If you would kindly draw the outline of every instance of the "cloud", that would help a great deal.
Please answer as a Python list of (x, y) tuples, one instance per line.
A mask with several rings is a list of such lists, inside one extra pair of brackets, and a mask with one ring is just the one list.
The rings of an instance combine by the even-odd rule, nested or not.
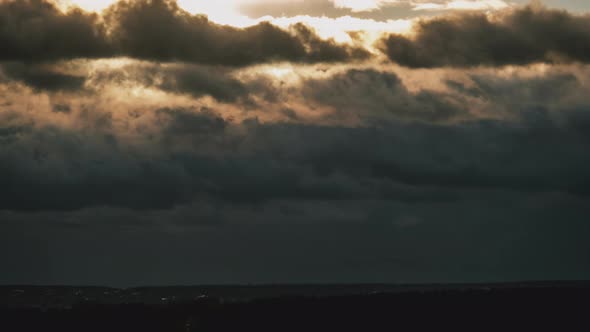
[(466, 13), (419, 21), (415, 28), (414, 36), (410, 37), (397, 34), (391, 34), (381, 40), (381, 49), (391, 60), (403, 66), (415, 68), (523, 65), (534, 63), (577, 62), (586, 63), (590, 61), (588, 45), (590, 45), (590, 17), (586, 15), (574, 15), (562, 10), (552, 10), (536, 5), (531, 5), (502, 13), (494, 16), (483, 14)]
[[(517, 193), (524, 196), (552, 193), (587, 199), (590, 176), (586, 169), (590, 103), (587, 98), (588, 72), (587, 66), (564, 66), (520, 68), (502, 71), (496, 69), (393, 71), (380, 65), (344, 66), (294, 66), (281, 79), (271, 80), (265, 66), (241, 69), (187, 64), (160, 64), (126, 59), (119, 62), (87, 61), (58, 64), (13, 65), (3, 69), (23, 84), (31, 74), (42, 71), (71, 75), (84, 67), (82, 94), (66, 90), (67, 84), (39, 85), (31, 90), (19, 84), (0, 84), (4, 103), (0, 104), (0, 183), (6, 184), (0, 196), (0, 211), (70, 211), (106, 207), (143, 211), (167, 210), (205, 200), (226, 206), (257, 207), (280, 201), (291, 207), (314, 201), (341, 202), (391, 201), (407, 204), (441, 204), (496, 193)], [(400, 225), (413, 218), (402, 215)]]
[(315, 17), (328, 17), (332, 18), (347, 17), (369, 20), (386, 21), (396, 19), (409, 19), (419, 17), (431, 16), (452, 11), (478, 11), (504, 8), (508, 4), (501, 0), (468, 0), (464, 1), (428, 0), (411, 1), (407, 0), (301, 0), (288, 3), (267, 1), (244, 2), (240, 7), (241, 12), (253, 18), (258, 18), (270, 15), (274, 17), (291, 17), (301, 15), (307, 15)]
[(463, 106), (443, 93), (426, 90), (422, 90), (417, 93), (411, 93), (396, 74), (391, 72), (383, 72), (372, 69), (350, 69), (345, 72), (336, 74), (326, 79), (311, 79), (302, 84), (303, 99), (310, 101), (314, 101), (334, 108), (335, 112), (334, 117), (339, 118), (349, 115), (369, 125), (375, 125), (388, 119), (396, 121), (400, 119), (419, 120), (430, 122), (442, 122), (458, 118), (468, 112)]
[(0, 64), (0, 83), (19, 83), (32, 88), (35, 92), (54, 94), (60, 92), (69, 92), (71, 99), (83, 95), (95, 96), (115, 87), (121, 89), (129, 89), (138, 88), (190, 97), (192, 99), (197, 99), (208, 96), (222, 103), (231, 103), (246, 107), (251, 106), (253, 94), (270, 100), (273, 93), (277, 93), (269, 82), (269, 75), (260, 75), (252, 79), (244, 81), (237, 78), (236, 71), (231, 68), (222, 67), (172, 63), (165, 64), (125, 59), (124, 63), (113, 66), (119, 60), (106, 60), (106, 66), (96, 61), (76, 61), (65, 63), (44, 65), (32, 64), (28, 65), (18, 62)]
[(55, 92), (60, 91), (66, 91), (75, 92), (79, 91), (83, 88), (86, 81), (86, 77), (78, 75), (72, 75), (64, 73), (60, 73), (56, 68), (45, 68), (41, 66), (30, 66), (19, 63), (11, 63), (9, 64), (0, 65), (1, 74), (3, 73), (7, 81), (15, 81), (20, 82), (34, 89), (42, 91), (51, 91)]
[(116, 85), (124, 85), (145, 87), (178, 94), (185, 94), (195, 98), (210, 96), (222, 102), (236, 102), (245, 100), (251, 92), (245, 84), (232, 76), (232, 72), (224, 68), (183, 64), (169, 64), (165, 65), (154, 63), (132, 62), (117, 68), (100, 68), (87, 75), (88, 87), (98, 89)]
[(416, 11), (425, 10), (472, 10), (495, 9), (508, 7), (505, 1), (499, 0), (421, 0), (416, 1), (392, 0), (332, 0), (336, 8), (346, 8), (350, 9), (354, 12), (369, 12), (378, 10), (384, 7), (394, 6), (402, 4), (410, 6)]
[(336, 8), (347, 8), (352, 10), (353, 12), (370, 11), (378, 9), (382, 6), (389, 3), (394, 3), (398, 0), (332, 0)]
[[(286, 3), (264, 2), (243, 3), (240, 7), (240, 11), (252, 18), (259, 18), (267, 16), (277, 17), (292, 17), (306, 15), (314, 17), (327, 17), (331, 18), (350, 17), (369, 20), (385, 21), (395, 19), (405, 19), (427, 14), (433, 14), (428, 12), (417, 14), (409, 3), (402, 3), (398, 2), (385, 6), (380, 7), (376, 10), (364, 11), (354, 11), (350, 8), (335, 5), (334, 1), (330, 0), (302, 0)], [(357, 2), (362, 7), (376, 3), (373, 1)]]
[[(0, 243), (12, 270), (1, 279), (8, 283), (109, 283), (126, 286), (138, 284), (295, 281), (358, 282), (419, 281), (428, 282), (500, 279), (522, 280), (548, 275), (554, 278), (578, 278), (588, 276), (587, 251), (590, 175), (588, 150), (590, 127), (587, 66), (537, 66), (504, 70), (384, 70), (378, 66), (353, 68), (296, 68), (269, 87), (258, 82), (266, 67), (232, 70), (192, 65), (131, 62), (127, 65), (89, 62), (84, 93), (29, 89), (20, 84), (0, 84)], [(263, 104), (244, 110), (240, 104), (252, 95)], [(148, 86), (149, 93), (136, 95), (128, 91), (127, 81), (134, 91)], [(210, 94), (224, 96), (219, 103), (199, 96)], [(56, 72), (67, 69), (54, 65), (41, 67)], [(63, 66), (77, 73), (77, 64)], [(259, 97), (265, 93), (277, 96), (273, 99)], [(200, 82), (207, 72), (211, 82)], [(87, 262), (82, 271), (76, 262)], [(268, 272), (269, 258), (275, 268)]]
[(0, 44), (8, 51), (0, 53), (0, 60), (8, 61), (37, 62), (85, 58), (133, 57), (140, 59), (170, 62), (176, 61), (210, 65), (241, 66), (274, 61), (313, 62), (343, 62), (367, 58), (371, 55), (361, 48), (339, 44), (331, 40), (320, 39), (310, 28), (299, 25), (288, 31), (265, 22), (244, 29), (215, 24), (202, 15), (192, 15), (178, 7), (174, 0), (157, 0), (121, 1), (108, 8), (101, 16), (76, 9), (64, 13), (48, 0), (32, 0), (0, 2)]
[(112, 50), (107, 42), (105, 27), (99, 23), (99, 16), (78, 10), (71, 11), (66, 14), (61, 12), (51, 3), (45, 0), (24, 0), (14, 1), (10, 0), (0, 2), (0, 44), (3, 50), (0, 54), (0, 60), (7, 61), (18, 61), (29, 62), (81, 58), (94, 58), (112, 55)]
[(138, 211), (109, 208), (96, 208), (79, 211), (35, 214), (0, 212), (0, 258), (12, 267), (0, 276), (5, 284), (31, 283), (106, 284), (125, 287), (149, 284), (188, 284), (306, 282), (344, 283), (367, 282), (463, 282), (467, 280), (528, 280), (542, 277), (554, 279), (584, 279), (589, 275), (588, 228), (586, 217), (590, 211), (588, 202), (556, 193), (531, 197), (505, 194), (458, 201), (447, 204), (404, 204), (382, 201), (356, 203), (327, 201), (305, 202), (272, 202), (255, 209), (204, 201), (166, 211)]
[(508, 7), (508, 5), (505, 1), (499, 0), (465, 0), (443, 1), (435, 2), (437, 1), (429, 1), (427, 0), (423, 2), (416, 2), (413, 9), (418, 11), (425, 10), (477, 10), (502, 9)]
[[(22, 121), (6, 121), (0, 132), (0, 180), (5, 185), (0, 198), (0, 209), (16, 211), (66, 211), (105, 206), (142, 210), (166, 210), (198, 200), (207, 199), (237, 206), (259, 206), (277, 200), (292, 202), (389, 200), (408, 203), (447, 202), (487, 192), (548, 193), (555, 192), (582, 197), (589, 197), (590, 174), (584, 166), (590, 161), (585, 153), (589, 139), (587, 108), (564, 110), (556, 114), (534, 110), (522, 114), (517, 121), (475, 120), (453, 124), (431, 124), (416, 122), (385, 122), (379, 127), (320, 126), (311, 124), (262, 123), (252, 120), (234, 123), (207, 109), (165, 108), (146, 113), (139, 118), (129, 118), (127, 124), (118, 124), (113, 120), (79, 130)], [(80, 116), (73, 108), (67, 116)], [(118, 133), (117, 124), (127, 129)]]
[[(338, 32), (357, 26), (348, 46), (337, 43), (299, 23), (301, 16), (243, 28), (218, 25), (204, 17), (183, 12), (173, 1), (123, 1), (99, 15), (79, 11), (61, 12), (44, 0), (0, 1), (0, 68), (0, 251), (11, 265), (10, 273), (0, 276), (6, 282), (134, 284), (304, 281), (349, 282), (429, 282), (497, 279), (576, 278), (588, 276), (588, 248), (590, 109), (590, 65), (585, 64), (586, 17), (532, 6), (487, 14), (462, 14), (420, 21), (414, 35), (392, 35), (411, 57), (382, 47), (394, 61), (406, 67), (433, 67), (424, 69), (404, 68), (379, 59), (355, 63), (369, 56), (363, 48), (352, 47), (397, 24), (356, 19), (307, 21), (310, 25)], [(464, 3), (432, 0), (383, 4), (378, 9), (353, 13), (328, 1), (284, 1), (277, 14), (308, 10), (319, 15), (388, 18), (392, 15), (423, 15), (415, 6), (427, 2), (448, 7)], [(504, 45), (514, 52), (491, 50)]]
[(235, 66), (274, 61), (319, 62), (341, 61), (366, 58), (369, 54), (365, 51), (351, 47), (337, 44), (332, 41), (321, 40), (312, 30), (301, 25), (296, 25), (291, 33), (265, 22), (249, 27), (241, 29), (213, 24), (204, 16), (193, 16), (180, 10), (175, 2), (159, 0), (155, 1), (122, 2), (107, 11), (106, 17), (114, 28), (112, 36), (116, 45), (127, 55), (139, 58), (166, 61), (184, 61), (205, 64), (217, 64)]

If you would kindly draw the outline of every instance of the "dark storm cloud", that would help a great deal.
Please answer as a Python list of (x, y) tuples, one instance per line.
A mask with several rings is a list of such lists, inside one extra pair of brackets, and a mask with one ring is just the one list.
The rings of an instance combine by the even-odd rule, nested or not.
[[(588, 278), (588, 255), (590, 180), (588, 146), (590, 142), (590, 105), (586, 96), (587, 68), (549, 68), (545, 74), (510, 75), (480, 70), (442, 76), (448, 92), (411, 92), (396, 74), (372, 69), (341, 70), (302, 80), (301, 86), (286, 88), (273, 102), (287, 101), (275, 110), (293, 123), (230, 120), (226, 103), (209, 108), (131, 106), (133, 112), (107, 99), (95, 109), (89, 97), (64, 99), (50, 95), (43, 107), (32, 102), (29, 112), (20, 111), (18, 86), (3, 90), (8, 100), (0, 105), (0, 259), (11, 267), (0, 278), (3, 283), (111, 284), (121, 286), (144, 284), (323, 282), (450, 282)], [(159, 87), (169, 76), (171, 91), (179, 93), (177, 74), (213, 70), (210, 80), (232, 80), (228, 72), (197, 66), (144, 64), (92, 75), (85, 84), (90, 88), (114, 82)], [(337, 115), (323, 126), (305, 119), (297, 104), (333, 106)], [(489, 105), (480, 115), (495, 115), (496, 120), (484, 120), (471, 113), (473, 104)], [(213, 93), (199, 81), (188, 85), (195, 95)], [(361, 126), (344, 121), (346, 113), (359, 114)], [(254, 89), (248, 79), (239, 82), (248, 92)], [(229, 88), (227, 94), (243, 96)], [(433, 107), (444, 102), (445, 108)]]
[(207, 94), (221, 101), (235, 101), (239, 98), (247, 95), (248, 91), (246, 85), (222, 71), (196, 67), (183, 67), (170, 70), (166, 73), (162, 82), (156, 86), (162, 90), (189, 94), (198, 97), (203, 94)]
[(99, 68), (91, 70), (86, 69), (87, 64), (83, 62), (66, 68), (80, 73), (63, 73), (59, 65), (44, 66), (32, 64), (14, 63), (0, 64), (0, 83), (18, 82), (30, 87), (39, 92), (69, 92), (90, 95), (100, 93), (101, 89), (116, 86), (139, 86), (181, 95), (186, 95), (196, 98), (209, 96), (220, 102), (240, 104), (247, 107), (252, 104), (251, 97), (255, 94), (272, 101), (279, 92), (271, 84), (268, 77), (263, 75), (252, 80), (242, 81), (236, 78), (233, 71), (224, 67), (183, 64), (160, 64), (156, 63), (136, 62), (116, 68)]
[[(81, 208), (85, 206), (124, 206), (135, 207), (152, 205), (156, 208), (170, 207), (170, 200), (182, 202), (184, 186), (178, 186), (184, 182), (182, 170), (174, 169), (174, 165), (166, 163), (166, 160), (154, 161), (137, 159), (126, 155), (124, 151), (118, 150), (109, 136), (96, 134), (96, 137), (81, 133), (75, 133), (52, 128), (46, 128), (42, 130), (34, 130), (32, 135), (20, 135), (3, 145), (2, 164), (0, 168), (4, 174), (1, 181), (4, 187), (11, 188), (1, 196), (7, 200), (2, 209), (41, 211), (45, 210), (69, 210)], [(43, 201), (36, 201), (44, 196)], [(62, 173), (59, 168), (68, 173)]]
[(583, 93), (583, 89), (580, 89), (580, 83), (576, 76), (570, 73), (559, 73), (535, 78), (514, 78), (508, 79), (499, 77), (494, 75), (478, 74), (468, 75), (474, 85), (467, 87), (461, 83), (451, 80), (446, 82), (448, 86), (460, 95), (475, 98), (486, 101), (494, 108), (499, 109), (503, 109), (514, 114), (522, 110), (541, 109), (549, 109), (557, 105), (562, 107), (568, 103), (577, 103), (580, 99), (584, 100)]
[[(382, 63), (356, 70), (350, 62), (368, 57), (366, 51), (323, 39), (301, 23), (284, 30), (266, 23), (244, 29), (219, 25), (180, 10), (172, 0), (141, 0), (118, 3), (102, 16), (78, 11), (63, 13), (43, 0), (0, 1), (0, 260), (7, 268), (0, 276), (0, 283), (107, 284), (118, 286), (153, 284), (324, 282), (451, 282), (589, 278), (590, 145), (589, 65), (516, 67), (501, 71), (494, 68), (429, 70), (381, 69)], [(409, 67), (462, 67), (543, 62), (588, 62), (587, 17), (530, 7), (489, 17), (473, 13), (421, 22), (415, 40), (395, 35), (383, 44), (392, 60)], [(324, 0), (308, 1), (272, 9), (290, 14), (320, 13), (335, 17), (351, 12)], [(395, 4), (371, 12), (353, 13), (357, 17), (380, 19), (411, 16), (403, 5)], [(349, 65), (284, 66), (273, 75), (268, 66), (236, 68), (274, 62), (298, 63), (341, 62)], [(69, 61), (81, 58), (115, 58), (120, 61)]]
[[(161, 135), (166, 139), (172, 139), (187, 136), (192, 140), (194, 140), (193, 144), (198, 144), (205, 140), (222, 134), (229, 125), (227, 121), (211, 110), (206, 108), (202, 109), (197, 113), (187, 109), (164, 108), (156, 111), (158, 118), (158, 122), (164, 125), (164, 129)], [(196, 137), (202, 137), (197, 143)]]
[(24, 0), (12, 1), (0, 1), (0, 46), (2, 50), (0, 54), (0, 60), (7, 61), (46, 61), (89, 57), (94, 58), (112, 55), (112, 51), (107, 41), (104, 26), (100, 24), (98, 15), (86, 13), (79, 10), (71, 11), (67, 14), (63, 14), (51, 3), (45, 0)]
[(138, 209), (168, 209), (204, 197), (232, 204), (258, 205), (272, 200), (301, 201), (343, 201), (387, 200), (405, 202), (443, 202), (468, 197), (477, 191), (509, 191), (525, 193), (559, 192), (584, 197), (590, 195), (590, 174), (586, 166), (590, 161), (587, 152), (589, 120), (586, 107), (553, 114), (532, 109), (534, 117), (523, 113), (519, 121), (477, 120), (451, 125), (439, 125), (420, 123), (385, 123), (379, 128), (276, 124), (261, 124), (254, 120), (234, 124), (224, 120), (211, 110), (163, 109), (156, 111), (152, 131), (143, 129), (139, 132), (149, 145), (135, 145), (113, 135), (107, 124), (96, 130), (74, 131), (52, 127), (2, 128), (2, 148), (0, 154), (0, 181), (3, 185), (0, 202), (0, 209), (21, 211), (74, 210), (90, 207), (111, 206)]
[(442, 17), (421, 21), (416, 25), (414, 38), (395, 34), (388, 35), (381, 42), (381, 48), (390, 60), (404, 66), (416, 68), (521, 65), (542, 62), (577, 62), (588, 63), (590, 59), (590, 15), (574, 15), (562, 10), (551, 10), (536, 5), (521, 8), (493, 17), (483, 14), (468, 13)]
[(65, 104), (57, 104), (53, 105), (53, 111), (57, 113), (63, 113), (67, 114), (71, 112), (71, 108), (69, 105)]
[(104, 23), (98, 15), (76, 10), (63, 13), (47, 0), (24, 0), (20, 1), (5, 1), (0, 3), (0, 43), (6, 51), (0, 53), (0, 60), (34, 62), (81, 58), (101, 58), (124, 56), (157, 61), (179, 61), (211, 65), (242, 66), (275, 61), (312, 62), (333, 62), (368, 58), (369, 54), (366, 50), (336, 43), (332, 40), (322, 40), (309, 28), (299, 25), (288, 31), (267, 23), (263, 23), (243, 29), (219, 25), (209, 21), (206, 16), (190, 14), (180, 9), (174, 0), (158, 0), (120, 1), (104, 12)]
[(61, 73), (54, 68), (44, 68), (39, 66), (29, 65), (25, 65), (21, 63), (12, 63), (8, 64), (0, 65), (0, 73), (4, 74), (6, 81), (17, 81), (29, 86), (34, 89), (45, 91), (78, 91), (82, 89), (86, 81), (86, 77)]
[(417, 93), (411, 93), (396, 74), (389, 72), (383, 72), (373, 69), (352, 69), (345, 72), (334, 75), (326, 79), (312, 79), (305, 82), (302, 86), (303, 94), (306, 100), (313, 100), (322, 104), (334, 107), (336, 111), (335, 117), (340, 117), (347, 112), (367, 123), (373, 125), (381, 123), (388, 118), (397, 120), (401, 118), (431, 122), (455, 119), (467, 113), (467, 109), (461, 103), (454, 101), (443, 93), (423, 90)]
[(252, 91), (246, 84), (233, 77), (231, 71), (218, 67), (188, 65), (184, 64), (172, 65), (162, 65), (151, 63), (134, 63), (118, 69), (108, 69), (98, 70), (89, 76), (89, 88), (100, 88), (115, 84), (129, 84), (143, 86), (162, 90), (167, 92), (190, 95), (196, 98), (208, 95), (222, 102), (236, 102), (247, 97)]
[[(272, 151), (286, 151), (278, 154), (291, 162), (304, 161), (314, 168), (319, 174), (351, 174), (379, 179), (387, 178), (404, 185), (452, 188), (500, 188), (527, 191), (563, 191), (584, 195), (588, 194), (589, 174), (581, 167), (589, 159), (583, 152), (587, 143), (587, 135), (579, 131), (573, 132), (567, 126), (546, 125), (552, 121), (527, 123), (526, 119), (524, 124), (511, 124), (500, 121), (478, 121), (452, 126), (441, 126), (414, 124), (385, 126), (382, 130), (277, 126), (265, 127), (263, 137), (276, 137), (270, 141)], [(567, 120), (568, 124), (578, 123), (582, 127), (584, 110), (571, 114), (575, 121)], [(287, 142), (292, 142), (297, 149), (287, 149)], [(279, 133), (283, 133), (290, 140), (280, 139)], [(301, 142), (303, 146), (297, 146), (293, 142)], [(547, 160), (549, 154), (556, 159)]]

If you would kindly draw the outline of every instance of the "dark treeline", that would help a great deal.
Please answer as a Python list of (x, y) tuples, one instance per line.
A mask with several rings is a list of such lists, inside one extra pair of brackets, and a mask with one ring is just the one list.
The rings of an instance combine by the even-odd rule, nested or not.
[(530, 288), (517, 289), (449, 290), (356, 296), (312, 297), (296, 297), (269, 299), (232, 303), (211, 299), (165, 305), (122, 304), (116, 305), (85, 303), (66, 309), (7, 308), (0, 312), (0, 331), (29, 331), (96, 332), (135, 331), (139, 332), (158, 331), (322, 331), (430, 330), (503, 331), (533, 331), (539, 329), (559, 331), (588, 330), (590, 323), (587, 304), (590, 299), (590, 288)]

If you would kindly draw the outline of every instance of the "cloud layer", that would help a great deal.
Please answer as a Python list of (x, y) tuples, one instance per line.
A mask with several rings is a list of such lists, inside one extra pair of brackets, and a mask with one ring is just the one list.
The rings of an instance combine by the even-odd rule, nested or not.
[[(296, 90), (283, 91), (278, 99), (269, 99), (273, 103), (293, 104), (300, 102), (327, 109), (323, 116), (309, 121), (295, 110), (280, 113), (278, 120), (262, 123), (247, 113), (241, 121), (210, 107), (163, 107), (124, 113), (115, 104), (106, 106), (109, 111), (54, 102), (46, 112), (32, 117), (25, 113), (10, 112), (11, 106), (6, 105), (0, 134), (3, 190), (0, 208), (6, 210), (74, 210), (91, 207), (110, 206), (138, 209), (166, 209), (202, 198), (245, 204), (257, 204), (275, 200), (367, 200), (434, 201), (460, 198), (473, 190), (497, 190), (530, 193), (555, 192), (584, 197), (588, 196), (590, 176), (586, 169), (589, 119), (586, 112), (590, 102), (582, 98), (585, 87), (574, 75), (556, 73), (541, 78), (505, 79), (473, 73), (470, 87), (457, 81), (447, 80), (448, 92), (427, 91), (411, 93), (397, 75), (368, 69), (352, 69), (321, 79), (308, 79)], [(165, 75), (179, 75), (173, 86), (165, 82), (157, 86), (181, 93), (195, 91), (188, 96), (198, 96), (199, 89), (225, 102), (236, 102), (249, 94), (260, 95), (258, 79), (243, 81), (227, 78), (217, 83), (203, 79), (198, 69), (171, 69)], [(479, 116), (460, 102), (482, 103)], [(69, 126), (57, 125), (64, 116), (73, 121)], [(511, 115), (512, 119), (492, 119), (503, 113)], [(256, 101), (250, 101), (253, 114), (258, 114)], [(561, 102), (551, 104), (553, 97)], [(551, 90), (560, 85), (564, 90)]]
[(333, 62), (367, 58), (370, 54), (363, 49), (338, 44), (330, 40), (323, 40), (307, 27), (299, 24), (288, 32), (266, 22), (243, 29), (215, 24), (202, 15), (192, 15), (179, 8), (174, 0), (146, 0), (118, 2), (105, 11), (103, 17), (76, 9), (63, 13), (55, 5), (45, 0), (25, 0), (21, 1), (4, 1), (0, 3), (0, 43), (8, 50), (0, 55), (0, 60), (36, 62), (81, 58), (130, 57), (141, 59), (163, 61), (179, 61), (215, 65), (240, 66), (274, 61), (313, 62)]
[[(377, 24), (387, 27), (395, 21), (386, 21), (399, 3), (374, 2), (379, 9), (354, 12), (357, 18), (342, 44), (321, 37), (300, 17), (287, 18), (279, 25), (260, 23), (241, 29), (182, 11), (174, 0), (121, 1), (100, 14), (76, 10), (63, 12), (45, 0), (0, 1), (0, 259), (11, 264), (0, 281), (22, 283), (456, 282), (548, 278), (583, 279), (590, 276), (588, 261), (589, 213), (590, 213), (590, 67), (589, 16), (529, 5), (484, 13), (479, 10), (440, 16), (437, 10), (415, 21), (414, 29), (402, 34), (373, 35), (362, 29), (363, 15), (386, 18)], [(308, 10), (334, 17), (352, 13), (352, 8), (336, 8), (331, 0), (286, 5), (285, 12)]]
[(382, 50), (391, 60), (401, 65), (414, 68), (524, 65), (533, 63), (574, 62), (588, 63), (590, 51), (590, 15), (573, 15), (563, 10), (550, 10), (540, 6), (528, 6), (520, 9), (513, 10), (494, 16), (483, 14), (462, 14), (421, 21), (415, 28), (415, 36), (411, 37), (392, 34), (382, 40)]
[[(322, 39), (308, 26), (298, 22), (285, 30), (265, 21), (245, 28), (215, 24), (202, 15), (193, 15), (181, 9), (174, 0), (142, 0), (117, 2), (100, 14), (91, 13), (76, 9), (64, 13), (48, 0), (23, 0), (0, 2), (0, 42), (7, 50), (0, 55), (0, 60), (32, 63), (87, 58), (91, 59), (129, 57), (142, 60), (172, 62), (178, 61), (197, 64), (235, 67), (266, 63), (286, 62), (301, 63), (347, 63), (374, 58), (369, 45), (355, 44), (340, 44), (331, 39)], [(411, 34), (388, 34), (378, 42), (377, 47), (392, 61), (402, 66), (418, 68), (523, 65), (534, 63), (546, 63), (589, 62), (590, 18), (586, 15), (579, 15), (560, 10), (547, 9), (539, 4), (491, 13), (473, 12), (469, 11), (417, 20)], [(353, 40), (361, 35), (356, 31)]]

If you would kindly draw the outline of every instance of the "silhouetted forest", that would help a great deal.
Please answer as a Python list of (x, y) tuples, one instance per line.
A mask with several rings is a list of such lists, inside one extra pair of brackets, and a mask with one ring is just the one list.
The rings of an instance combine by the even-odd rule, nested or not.
[(570, 287), (566, 288), (534, 288), (407, 291), (395, 294), (384, 294), (320, 297), (288, 297), (229, 303), (219, 299), (201, 299), (190, 302), (158, 305), (81, 303), (67, 309), (5, 308), (0, 313), (0, 331), (116, 332), (187, 331), (394, 331), (533, 331), (540, 329), (554, 331), (590, 330), (590, 287)]

